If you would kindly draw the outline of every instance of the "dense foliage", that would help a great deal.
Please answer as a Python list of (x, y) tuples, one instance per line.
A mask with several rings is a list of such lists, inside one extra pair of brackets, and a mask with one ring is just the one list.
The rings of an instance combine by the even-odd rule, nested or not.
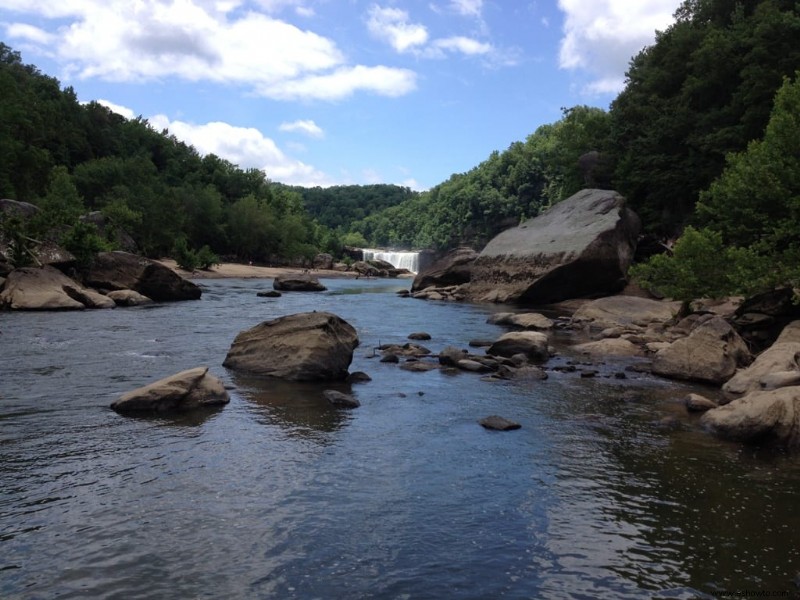
[(611, 105), (613, 153), (617, 165), (615, 185), (640, 215), (648, 230), (670, 236), (678, 232), (691, 216), (699, 195), (722, 173), (727, 153), (743, 151), (751, 141), (762, 137), (772, 106), (773, 98), (784, 77), (793, 75), (800, 65), (800, 4), (793, 0), (686, 0), (676, 14), (676, 22), (658, 36), (655, 44), (647, 48), (631, 61), (626, 88)]
[(729, 154), (724, 172), (701, 196), (697, 209), (697, 220), (705, 226), (700, 231), (689, 226), (676, 243), (672, 254), (653, 257), (649, 262), (634, 269), (633, 273), (645, 286), (676, 298), (687, 299), (704, 295), (721, 295), (752, 292), (783, 284), (800, 285), (800, 71), (794, 81), (787, 80), (778, 92), (763, 140), (752, 141), (745, 152)]
[(564, 111), (564, 117), (554, 124), (541, 126), (523, 142), (515, 142), (504, 152), (492, 152), (488, 159), (467, 173), (454, 175), (430, 190), (353, 224), (352, 229), (360, 233), (373, 245), (444, 249), (460, 244), (468, 244), (480, 247), (502, 230), (538, 214), (541, 209), (561, 200), (586, 186), (609, 187), (610, 173), (603, 151), (609, 143), (610, 124), (608, 114), (601, 109), (579, 106)]
[[(309, 257), (321, 249), (336, 248), (335, 237), (327, 228), (316, 223), (306, 211), (298, 192), (271, 184), (260, 169), (244, 170), (214, 155), (203, 156), (167, 132), (157, 132), (142, 118), (129, 120), (96, 103), (80, 104), (71, 88), (60, 89), (58, 81), (40, 73), (35, 67), (23, 64), (19, 53), (0, 43), (0, 197), (37, 204), (41, 210), (34, 221), (4, 222), (2, 231), (13, 232), (22, 257), (25, 241), (52, 235), (78, 252), (80, 262), (89, 259), (93, 251), (114, 245), (114, 229), (125, 229), (146, 256), (178, 255), (189, 266), (194, 258), (200, 266), (214, 263), (218, 254), (259, 261), (279, 261)], [(102, 238), (90, 223), (80, 223), (79, 216), (91, 211), (101, 211), (111, 224)]]

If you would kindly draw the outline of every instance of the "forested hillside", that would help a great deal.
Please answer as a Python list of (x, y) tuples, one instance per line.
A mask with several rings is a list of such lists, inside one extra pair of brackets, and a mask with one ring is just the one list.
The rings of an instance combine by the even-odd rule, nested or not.
[[(260, 169), (242, 169), (214, 155), (204, 156), (166, 132), (156, 132), (143, 118), (128, 120), (95, 102), (80, 105), (72, 88), (60, 89), (59, 81), (22, 62), (20, 54), (0, 43), (0, 197), (33, 203), (44, 209), (39, 219), (27, 224), (5, 218), (3, 226), (17, 241), (41, 236), (58, 225), (73, 226), (86, 211), (101, 211), (114, 227), (129, 231), (141, 252), (149, 256), (181, 255), (206, 247), (205, 256), (214, 253), (244, 260), (275, 261), (307, 257), (322, 249), (336, 252), (340, 245), (336, 234), (318, 223), (306, 212), (301, 195), (289, 188), (272, 185)], [(97, 248), (110, 247), (111, 239), (99, 239), (83, 227), (78, 240), (66, 241)], [(20, 235), (20, 227), (32, 228)]]
[(751, 141), (763, 138), (777, 89), (800, 68), (800, 3), (784, 0), (686, 0), (676, 14), (676, 22), (630, 62), (626, 86), (607, 112), (595, 108), (577, 107), (565, 110), (562, 120), (539, 128), (523, 142), (516, 142), (503, 152), (496, 152), (470, 172), (457, 175), (417, 197), (352, 225), (373, 244), (445, 248), (464, 243), (479, 247), (500, 230), (564, 198), (584, 186), (611, 187), (622, 192), (642, 218), (646, 232), (670, 240), (695, 219), (695, 206), (701, 194), (723, 173), (728, 153), (744, 151)]

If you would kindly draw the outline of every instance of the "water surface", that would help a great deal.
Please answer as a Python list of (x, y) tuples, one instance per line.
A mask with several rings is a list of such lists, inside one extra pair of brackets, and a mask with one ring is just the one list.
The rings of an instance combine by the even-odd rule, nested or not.
[[(798, 592), (793, 580), (800, 569), (800, 462), (797, 458), (721, 442), (705, 434), (679, 403), (686, 387), (630, 372), (624, 381), (612, 377), (623, 365), (600, 365), (600, 377), (584, 380), (575, 373), (552, 373), (547, 382), (487, 383), (474, 374), (410, 373), (378, 361), (374, 348), (383, 343), (404, 342), (409, 332), (429, 331), (431, 350), (499, 335), (504, 330), (485, 323), (490, 307), (415, 301), (394, 294), (409, 282), (328, 280), (329, 293), (288, 293), (277, 299), (258, 298), (255, 292), (272, 287), (270, 280), (206, 280), (202, 300), (143, 308), (61, 313), (0, 313), (0, 598), (713, 598), (732, 591)], [(351, 369), (367, 371), (374, 380), (351, 388), (363, 406), (350, 412), (327, 407), (319, 386), (269, 382), (230, 373), (220, 365), (236, 333), (264, 320), (305, 310), (330, 310), (357, 328), (361, 341)], [(222, 410), (180, 418), (127, 418), (106, 408), (118, 395), (155, 379), (205, 364), (231, 388), (231, 403)], [(484, 431), (476, 420), (495, 413), (522, 422), (521, 430), (503, 433)]]

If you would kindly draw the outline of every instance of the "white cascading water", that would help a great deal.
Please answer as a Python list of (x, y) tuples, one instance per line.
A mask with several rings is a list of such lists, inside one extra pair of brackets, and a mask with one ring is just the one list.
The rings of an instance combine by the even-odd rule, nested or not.
[(382, 260), (392, 264), (395, 268), (402, 269), (406, 269), (416, 274), (419, 269), (419, 252), (413, 252), (392, 251), (376, 249), (362, 249), (363, 257), (364, 260)]

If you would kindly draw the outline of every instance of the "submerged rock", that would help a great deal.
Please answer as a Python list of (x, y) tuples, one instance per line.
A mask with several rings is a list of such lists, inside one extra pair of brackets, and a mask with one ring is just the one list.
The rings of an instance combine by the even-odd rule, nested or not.
[(359, 342), (355, 329), (340, 317), (326, 312), (311, 312), (291, 315), (264, 322), (237, 335), (223, 363), (225, 367), (258, 375), (297, 381), (343, 380), (347, 377), (354, 350)]
[(111, 404), (111, 408), (120, 413), (145, 413), (182, 412), (195, 409), (223, 405), (229, 403), (229, 396), (220, 379), (208, 373), (208, 367), (199, 367), (183, 371), (127, 393)]
[(470, 299), (481, 301), (520, 302), (537, 305), (551, 303), (566, 299), (611, 294), (620, 291), (627, 283), (627, 271), (632, 259), (640, 226), (639, 217), (625, 206), (625, 200), (616, 192), (608, 190), (586, 189), (555, 205), (537, 217), (499, 234), (488, 243), (473, 264), (468, 292)]

